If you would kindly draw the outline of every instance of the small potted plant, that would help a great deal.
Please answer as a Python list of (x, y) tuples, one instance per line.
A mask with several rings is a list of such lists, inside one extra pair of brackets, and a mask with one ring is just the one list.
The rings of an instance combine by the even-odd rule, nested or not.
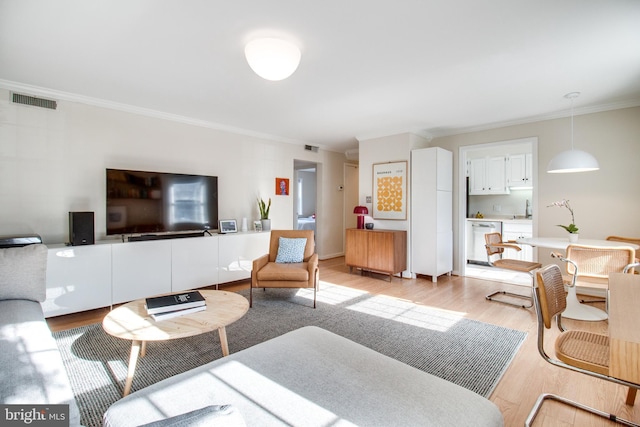
[(270, 226), (269, 212), (271, 205), (271, 197), (268, 201), (268, 205), (263, 199), (259, 198), (257, 200), (260, 213), (260, 218), (262, 226), (262, 231), (270, 231), (271, 227)]
[(571, 215), (571, 223), (568, 225), (556, 225), (563, 228), (569, 233), (569, 240), (573, 243), (577, 242), (578, 238), (578, 228), (575, 224), (574, 213), (573, 209), (569, 206), (569, 200), (562, 199), (561, 201), (555, 202), (547, 207), (566, 207), (569, 211)]

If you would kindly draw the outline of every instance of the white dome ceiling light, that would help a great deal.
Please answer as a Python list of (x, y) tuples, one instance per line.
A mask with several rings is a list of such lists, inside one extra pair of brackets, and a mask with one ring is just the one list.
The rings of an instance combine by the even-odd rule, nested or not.
[(274, 81), (279, 81), (285, 79), (293, 74), (298, 67), (301, 57), (300, 49), (293, 43), (281, 39), (271, 38), (261, 38), (250, 41), (245, 47), (245, 54), (247, 61), (254, 72), (264, 79)]
[(599, 164), (595, 157), (584, 151), (574, 149), (573, 118), (573, 99), (577, 98), (580, 94), (579, 92), (571, 92), (564, 97), (571, 100), (571, 150), (564, 151), (554, 156), (548, 164), (547, 169), (547, 173), (568, 173), (583, 172), (599, 170)]

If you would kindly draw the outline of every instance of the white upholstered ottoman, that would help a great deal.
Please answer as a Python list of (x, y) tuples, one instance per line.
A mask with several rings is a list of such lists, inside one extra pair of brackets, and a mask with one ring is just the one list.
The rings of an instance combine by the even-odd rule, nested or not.
[[(198, 417), (212, 417), (212, 412), (200, 409), (213, 405), (231, 405), (230, 415), (215, 412), (213, 417), (223, 425), (226, 416), (230, 425), (237, 425), (239, 419), (249, 426), (351, 426), (503, 426), (503, 418), (497, 407), (487, 399), (466, 389), (402, 363), (342, 337), (317, 327), (304, 327), (142, 389), (114, 403), (104, 415), (104, 427), (136, 426), (158, 421), (152, 425), (178, 425), (185, 415), (190, 418), (189, 425), (195, 425)], [(203, 420), (203, 425), (214, 425), (211, 419)]]

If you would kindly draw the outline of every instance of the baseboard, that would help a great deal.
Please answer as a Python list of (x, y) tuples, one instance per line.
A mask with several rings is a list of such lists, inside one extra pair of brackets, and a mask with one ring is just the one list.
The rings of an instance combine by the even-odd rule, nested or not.
[(327, 260), (340, 257), (345, 256), (345, 254), (343, 251), (342, 253), (332, 254), (323, 255), (318, 257), (320, 261), (321, 260)]

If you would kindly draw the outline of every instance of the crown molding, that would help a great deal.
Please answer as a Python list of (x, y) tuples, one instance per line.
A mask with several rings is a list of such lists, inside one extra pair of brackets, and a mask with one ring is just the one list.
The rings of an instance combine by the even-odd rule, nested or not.
[[(323, 150), (335, 152), (342, 152), (343, 150), (335, 149), (322, 144), (277, 136), (225, 125), (218, 123), (174, 114), (72, 93), (61, 91), (0, 79), (0, 88), (29, 95), (53, 99), (62, 101), (75, 102), (87, 105), (176, 122), (189, 125), (202, 127), (256, 138), (302, 146), (310, 144), (316, 145)], [(504, 121), (469, 127), (443, 130), (437, 129), (406, 129), (359, 136), (355, 138), (358, 142), (365, 140), (406, 133), (415, 134), (430, 141), (434, 138), (469, 133), (554, 119), (569, 117), (571, 113), (567, 110), (508, 121)], [(578, 108), (574, 108), (574, 116), (640, 106), (640, 98), (611, 103)]]
[[(425, 131), (435, 138), (469, 133), (488, 130), (542, 121), (570, 117), (572, 112), (566, 110), (545, 114), (515, 120), (496, 122), (488, 124), (476, 126), (446, 130), (429, 129)], [(574, 108), (574, 116), (590, 114), (626, 108), (636, 107), (640, 106), (640, 98), (633, 99), (610, 103), (583, 107), (579, 108)]]
[[(248, 130), (218, 123), (140, 107), (72, 93), (45, 88), (11, 81), (0, 79), (0, 87), (7, 90), (37, 97), (50, 98), (60, 101), (75, 102), (87, 105), (155, 118), (172, 121), (184, 124), (212, 129), (267, 140), (297, 145), (303, 145), (311, 144), (307, 141), (297, 140)], [(326, 149), (321, 144), (320, 148)]]

